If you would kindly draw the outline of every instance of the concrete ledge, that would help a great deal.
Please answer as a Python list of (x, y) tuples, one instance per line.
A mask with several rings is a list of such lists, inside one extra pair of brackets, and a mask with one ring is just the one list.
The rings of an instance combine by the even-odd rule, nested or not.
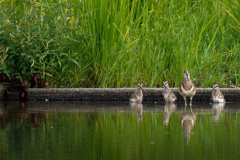
[[(27, 99), (30, 101), (47, 101), (45, 100), (54, 101), (128, 101), (131, 95), (137, 88), (49, 88), (51, 89), (43, 88), (30, 88), (26, 90)], [(143, 88), (144, 96), (144, 101), (164, 101), (162, 94), (164, 88)], [(240, 101), (240, 88), (220, 88), (221, 92), (224, 94), (226, 101)], [(197, 88), (196, 93), (197, 94), (193, 97), (193, 101), (210, 101), (211, 99), (212, 88)], [(179, 102), (184, 100), (178, 92), (178, 88), (170, 88), (176, 95)]]

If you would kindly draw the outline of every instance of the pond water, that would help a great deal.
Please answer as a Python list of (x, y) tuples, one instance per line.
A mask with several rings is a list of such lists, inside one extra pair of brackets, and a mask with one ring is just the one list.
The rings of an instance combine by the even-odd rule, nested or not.
[(145, 102), (142, 104), (133, 104), (131, 105), (127, 102), (28, 102), (24, 103), (14, 102), (0, 102), (0, 159), (102, 159), (183, 159), (237, 159), (240, 155), (240, 102), (229, 102), (225, 104), (211, 104), (211, 102), (193, 102), (192, 109), (188, 105), (185, 109), (184, 102), (179, 102), (172, 105), (161, 102)]

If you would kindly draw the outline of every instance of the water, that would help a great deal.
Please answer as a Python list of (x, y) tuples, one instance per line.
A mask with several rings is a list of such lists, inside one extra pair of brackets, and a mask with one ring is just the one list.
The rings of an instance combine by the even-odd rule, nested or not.
[(239, 114), (240, 102), (231, 102), (224, 105), (214, 104), (210, 104), (210, 102), (193, 102), (192, 111), (188, 105), (185, 111), (184, 102), (180, 102), (174, 105), (168, 105), (162, 102), (146, 102), (142, 105), (131, 105), (127, 102), (29, 102), (25, 103), (13, 102), (0, 102), (0, 159), (102, 159), (188, 159), (237, 159), (240, 155), (240, 124)]

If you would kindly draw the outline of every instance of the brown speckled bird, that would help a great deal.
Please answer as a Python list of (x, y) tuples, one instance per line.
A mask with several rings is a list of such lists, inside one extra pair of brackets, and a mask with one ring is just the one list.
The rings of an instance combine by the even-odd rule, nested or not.
[(190, 72), (187, 70), (185, 70), (184, 75), (184, 79), (179, 88), (179, 92), (181, 96), (182, 95), (184, 99), (185, 103), (185, 105), (187, 105), (186, 98), (189, 97), (190, 97), (190, 105), (192, 105), (192, 99), (196, 92), (196, 88), (195, 86), (190, 79)]
[(169, 89), (169, 86), (168, 81), (163, 81), (163, 88), (164, 86), (163, 96), (166, 102), (168, 102), (172, 103), (176, 101), (177, 99), (177, 98), (173, 92)]
[(131, 95), (130, 102), (140, 102), (141, 103), (143, 99), (143, 90), (142, 85), (140, 82), (137, 86), (137, 90)]
[(219, 86), (216, 84), (213, 85), (212, 98), (213, 102), (224, 103), (225, 101), (224, 96), (219, 89)]

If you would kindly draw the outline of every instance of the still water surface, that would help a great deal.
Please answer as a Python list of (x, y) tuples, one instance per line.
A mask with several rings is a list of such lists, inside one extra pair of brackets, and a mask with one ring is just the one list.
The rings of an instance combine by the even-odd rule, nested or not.
[(29, 102), (25, 103), (13, 102), (0, 102), (0, 159), (90, 159), (148, 159), (238, 159), (240, 155), (240, 121), (239, 116), (240, 106), (240, 102), (231, 102), (224, 104), (212, 104), (209, 102), (193, 102), (192, 110), (188, 105), (185, 110), (184, 101), (171, 105), (160, 102), (144, 102), (144, 104), (135, 104), (131, 105), (127, 102)]

